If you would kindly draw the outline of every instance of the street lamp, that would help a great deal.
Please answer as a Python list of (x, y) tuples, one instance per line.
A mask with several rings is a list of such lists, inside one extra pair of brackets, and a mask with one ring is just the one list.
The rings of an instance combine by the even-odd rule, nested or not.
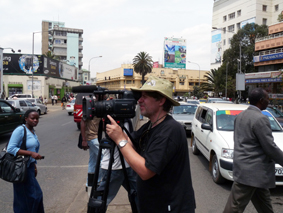
[(194, 62), (188, 61), (188, 63), (192, 63), (198, 65), (199, 69), (199, 88), (200, 86), (200, 68), (199, 64), (198, 64)]
[(95, 56), (97, 57), (92, 57), (89, 61), (89, 66), (88, 70), (90, 71), (90, 63), (92, 59), (101, 57), (103, 56)]
[(32, 76), (32, 97), (34, 97), (33, 92), (33, 78), (34, 70), (33, 72), (34, 64), (33, 62), (34, 58), (34, 34), (39, 33), (52, 31), (53, 30), (49, 30), (47, 31), (43, 31), (33, 32), (32, 43), (32, 70), (31, 68)]

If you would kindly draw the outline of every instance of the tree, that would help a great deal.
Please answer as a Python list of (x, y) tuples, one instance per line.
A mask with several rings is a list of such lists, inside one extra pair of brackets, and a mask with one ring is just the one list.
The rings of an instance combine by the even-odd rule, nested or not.
[(147, 74), (152, 72), (153, 63), (152, 58), (148, 53), (144, 52), (140, 52), (134, 57), (133, 61), (134, 71), (142, 76), (142, 85), (143, 85), (145, 81), (144, 80), (144, 76)]
[(278, 20), (277, 18), (278, 22), (282, 22), (283, 20), (283, 12), (281, 12), (278, 16)]
[(197, 97), (198, 99), (202, 97), (203, 97), (203, 92), (199, 86), (194, 86), (193, 89), (193, 96)]
[(53, 52), (49, 51), (44, 54), (43, 55), (49, 58), (57, 60), (60, 60), (60, 58), (52, 53)]

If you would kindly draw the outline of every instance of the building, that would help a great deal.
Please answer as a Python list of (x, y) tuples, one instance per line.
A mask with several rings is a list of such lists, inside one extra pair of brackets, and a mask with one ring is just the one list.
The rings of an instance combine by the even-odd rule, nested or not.
[(255, 87), (261, 87), (265, 89), (269, 94), (271, 99), (279, 100), (283, 100), (283, 84), (282, 80), (283, 68), (283, 22), (269, 25), (269, 35), (261, 38), (257, 38), (255, 42), (255, 48), (254, 65), (257, 69), (258, 72), (254, 73), (245, 74), (246, 84), (251, 89)]
[(82, 38), (83, 33), (83, 29), (67, 28), (65, 27), (65, 23), (63, 22), (42, 21), (42, 54), (44, 54), (49, 51), (50, 51), (62, 61), (65, 61), (67, 64), (76, 66), (81, 71), (83, 64), (82, 60), (83, 56), (82, 52), (83, 48), (83, 36)]
[[(176, 69), (169, 68), (165, 68), (157, 67), (158, 68), (153, 68), (151, 73), (150, 73), (145, 76), (145, 80), (147, 80), (148, 76), (152, 75), (167, 79), (173, 83), (174, 87), (174, 92), (173, 90), (175, 96), (181, 96), (188, 92), (192, 92), (194, 86), (199, 86), (199, 80), (200, 84), (205, 83), (205, 79), (204, 75), (210, 71), (198, 70)], [(142, 85), (142, 75), (138, 74), (133, 71), (133, 64), (121, 64), (123, 65), (119, 68), (100, 73), (96, 73), (96, 85), (107, 88), (110, 90), (120, 90), (125, 89), (130, 90), (130, 88), (140, 88)]]
[(277, 22), (278, 15), (283, 11), (283, 0), (254, 0), (250, 1), (244, 0), (214, 0), (212, 23), (213, 30), (212, 31), (211, 56), (211, 69), (216, 69), (221, 66), (224, 51), (230, 47), (230, 41), (234, 34), (245, 25), (248, 23), (255, 23), (259, 25), (271, 25)]

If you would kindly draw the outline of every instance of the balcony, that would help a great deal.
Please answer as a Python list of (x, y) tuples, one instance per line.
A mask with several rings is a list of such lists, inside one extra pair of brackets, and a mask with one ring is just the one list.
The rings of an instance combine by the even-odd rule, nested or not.
[(255, 51), (258, 51), (268, 49), (274, 48), (281, 47), (283, 46), (283, 32), (281, 33), (280, 33), (268, 36), (261, 38), (257, 38), (256, 40), (255, 47)]

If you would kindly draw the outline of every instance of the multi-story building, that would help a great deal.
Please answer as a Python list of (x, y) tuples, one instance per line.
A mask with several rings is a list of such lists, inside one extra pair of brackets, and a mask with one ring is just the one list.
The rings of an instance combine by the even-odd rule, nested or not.
[[(153, 68), (151, 73), (150, 73), (145, 76), (145, 80), (147, 80), (148, 76), (152, 75), (167, 79), (173, 83), (174, 87), (174, 95), (182, 96), (186, 93), (190, 93), (193, 91), (193, 87), (203, 83), (206, 82), (204, 76), (210, 71), (198, 70), (177, 69), (167, 68), (163, 68), (159, 67), (157, 68)], [(107, 88), (110, 90), (120, 90), (125, 89), (130, 90), (130, 88), (140, 88), (142, 85), (142, 75), (138, 74), (133, 71), (133, 65), (129, 64), (121, 64), (123, 65), (119, 68), (100, 73), (96, 73), (96, 85)]]
[(214, 0), (212, 23), (213, 30), (212, 31), (211, 56), (211, 69), (216, 69), (221, 66), (224, 51), (230, 47), (230, 41), (234, 34), (245, 25), (248, 23), (255, 23), (259, 25), (270, 25), (277, 22), (278, 15), (283, 11), (283, 0), (253, 0), (249, 1), (245, 0)]
[(261, 38), (256, 38), (255, 48), (254, 65), (257, 69), (258, 73), (252, 73), (246, 74), (246, 86), (249, 86), (251, 88), (257, 87), (261, 87), (268, 91), (271, 99), (283, 99), (283, 85), (282, 81), (283, 69), (283, 22), (273, 24), (269, 26), (269, 35)]
[(83, 30), (81, 29), (70, 28), (66, 28), (64, 23), (62, 22), (42, 21), (42, 54), (44, 54), (49, 51), (50, 51), (62, 61), (66, 62), (70, 65), (74, 65), (81, 71), (83, 64), (82, 60), (83, 56), (82, 52), (83, 48), (83, 39), (82, 34), (83, 36)]

